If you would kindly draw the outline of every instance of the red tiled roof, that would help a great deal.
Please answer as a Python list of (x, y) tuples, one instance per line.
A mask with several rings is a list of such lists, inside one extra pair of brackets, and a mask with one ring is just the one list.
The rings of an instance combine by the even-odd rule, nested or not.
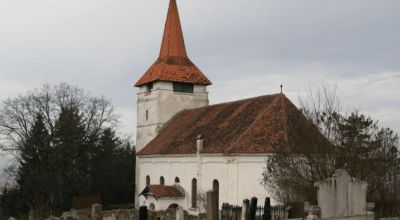
[(163, 38), (160, 53), (160, 58), (169, 57), (187, 57), (182, 29), (178, 10), (176, 0), (170, 0), (169, 8), (165, 25)]
[(149, 185), (144, 189), (140, 195), (149, 196), (153, 196), (157, 198), (182, 198), (185, 196), (184, 195), (178, 188), (174, 186), (156, 185)]
[(188, 83), (208, 85), (212, 84), (208, 78), (203, 74), (201, 70), (196, 67), (187, 56), (180, 20), (176, 2), (176, 0), (171, 0), (170, 3), (165, 28), (159, 57), (156, 61), (137, 82), (134, 86), (140, 86), (144, 84), (159, 80), (166, 81), (183, 82)]
[(202, 153), (247, 154), (272, 153), (276, 149), (280, 149), (292, 146), (305, 145), (320, 145), (326, 140), (312, 124), (290, 100), (284, 94), (275, 94), (232, 102), (219, 104), (180, 112), (165, 125), (160, 132), (148, 145), (138, 152), (138, 155), (193, 154), (197, 153), (196, 140), (197, 135), (201, 134), (204, 139), (204, 149)]

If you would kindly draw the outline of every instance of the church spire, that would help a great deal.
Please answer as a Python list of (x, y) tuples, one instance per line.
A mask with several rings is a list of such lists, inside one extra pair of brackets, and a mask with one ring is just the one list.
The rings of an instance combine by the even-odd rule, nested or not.
[(183, 57), (187, 58), (187, 55), (185, 47), (184, 39), (181, 26), (176, 0), (170, 0), (169, 8), (165, 26), (163, 38), (160, 53), (160, 58), (173, 57)]
[(140, 79), (136, 82), (135, 86), (139, 87), (152, 82), (159, 81), (176, 82), (203, 85), (212, 85), (211, 81), (194, 65), (187, 55), (177, 5), (176, 0), (170, 0), (167, 18), (166, 20), (163, 38), (159, 56), (155, 63), (150, 67)]

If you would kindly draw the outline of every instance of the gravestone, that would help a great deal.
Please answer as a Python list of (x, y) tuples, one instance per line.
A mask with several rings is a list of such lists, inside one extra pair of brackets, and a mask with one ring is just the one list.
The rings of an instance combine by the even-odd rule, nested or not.
[(211, 190), (206, 192), (206, 197), (207, 203), (206, 201), (207, 207), (207, 220), (218, 220), (219, 218), (219, 211), (217, 194), (215, 191)]
[(256, 220), (257, 204), (257, 199), (256, 197), (252, 197), (251, 199), (249, 213), (250, 211), (250, 214), (249, 219), (252, 220)]
[(35, 220), (35, 211), (31, 209), (29, 212), (29, 216), (28, 219), (31, 220)]
[(319, 219), (318, 215), (320, 215), (320, 208), (317, 206), (311, 205), (307, 205), (307, 207), (305, 207), (305, 210), (307, 213), (308, 214), (306, 220), (314, 220)]
[(272, 209), (270, 201), (270, 199), (268, 196), (265, 200), (264, 205), (264, 212), (262, 218), (262, 220), (271, 220), (272, 218)]
[(178, 207), (176, 210), (176, 220), (184, 220), (184, 211), (182, 207)]
[(367, 212), (367, 204), (366, 197), (368, 184), (364, 181), (359, 180), (350, 176), (345, 170), (337, 170), (333, 176), (333, 177), (321, 182), (316, 182), (315, 185), (318, 189), (318, 206), (320, 210), (320, 215), (322, 219), (331, 218), (339, 219), (353, 217), (353, 219), (370, 219), (370, 215), (373, 218), (370, 212)]
[(61, 218), (57, 217), (51, 215), (51, 216), (48, 217), (47, 220), (61, 220)]
[(139, 209), (139, 220), (148, 220), (148, 213), (147, 206), (141, 206)]
[(243, 202), (242, 208), (241, 219), (242, 220), (249, 220), (249, 203), (250, 203), (248, 199), (245, 199)]
[(92, 205), (91, 214), (91, 219), (94, 220), (102, 220), (103, 218), (102, 209), (102, 205), (100, 204), (94, 204)]

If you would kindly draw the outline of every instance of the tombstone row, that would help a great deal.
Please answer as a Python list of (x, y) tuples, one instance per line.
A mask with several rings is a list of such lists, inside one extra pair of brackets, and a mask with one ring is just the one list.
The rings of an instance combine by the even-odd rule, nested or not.
[[(258, 200), (255, 196), (251, 200), (245, 199), (242, 206), (240, 218), (238, 218), (238, 211), (239, 207), (233, 207), (228, 204), (224, 204), (222, 208), (222, 214), (221, 218), (230, 220), (231, 219), (252, 220), (256, 220), (258, 208), (257, 204)], [(219, 220), (219, 210), (218, 203), (217, 198), (218, 200), (217, 193), (211, 190), (207, 192), (207, 220)], [(264, 202), (264, 207), (261, 214), (262, 220), (272, 220), (272, 209), (271, 205), (270, 198), (266, 198)], [(224, 210), (230, 210), (227, 215), (224, 215)], [(232, 210), (235, 210), (235, 214), (232, 214)]]

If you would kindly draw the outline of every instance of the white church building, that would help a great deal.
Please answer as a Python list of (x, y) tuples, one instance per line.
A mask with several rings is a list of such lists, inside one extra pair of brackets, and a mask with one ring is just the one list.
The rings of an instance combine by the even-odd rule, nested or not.
[(220, 208), (223, 203), (242, 205), (243, 199), (255, 196), (262, 202), (272, 189), (266, 189), (261, 183), (263, 170), (266, 166), (266, 159), (277, 149), (299, 144), (311, 144), (317, 139), (309, 133), (320, 134), (316, 132), (305, 131), (305, 127), (316, 129), (312, 126), (304, 126), (310, 123), (290, 100), (282, 93), (262, 96), (233, 102), (209, 105), (207, 87), (213, 83), (192, 62), (187, 55), (177, 7), (176, 0), (170, 0), (169, 8), (159, 58), (135, 84), (139, 89), (137, 96), (137, 126), (136, 199), (137, 205), (147, 205), (150, 209), (161, 210), (178, 205), (193, 213), (199, 212), (206, 191), (213, 189), (218, 191)]

